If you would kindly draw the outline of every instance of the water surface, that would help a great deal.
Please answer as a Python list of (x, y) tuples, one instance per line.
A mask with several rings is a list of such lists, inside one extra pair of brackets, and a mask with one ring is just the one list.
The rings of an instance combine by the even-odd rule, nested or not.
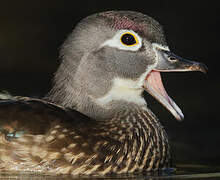
[(198, 179), (215, 180), (219, 180), (220, 178), (220, 167), (214, 167), (201, 165), (191, 164), (180, 164), (175, 168), (169, 169), (164, 172), (155, 173), (151, 174), (147, 174), (143, 175), (144, 174), (130, 175), (111, 176), (99, 177), (92, 177), (86, 176), (82, 177), (60, 176), (39, 175), (33, 174), (24, 174), (18, 173), (12, 174), (8, 172), (1, 173), (0, 175), (0, 179), (10, 180), (14, 179), (27, 180), (59, 180), (57, 179), (64, 180), (70, 179), (77, 180), (87, 179), (94, 180), (105, 180), (103, 179), (112, 180), (119, 180), (117, 179), (124, 180), (167, 180), (184, 179), (188, 180), (193, 179), (191, 180)]

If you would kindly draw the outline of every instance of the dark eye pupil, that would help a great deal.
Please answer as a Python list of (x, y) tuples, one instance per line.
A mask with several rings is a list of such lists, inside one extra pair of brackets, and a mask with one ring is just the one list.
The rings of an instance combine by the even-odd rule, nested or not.
[(133, 35), (129, 34), (124, 34), (121, 38), (122, 43), (126, 44), (127, 45), (132, 45), (136, 43), (136, 41)]

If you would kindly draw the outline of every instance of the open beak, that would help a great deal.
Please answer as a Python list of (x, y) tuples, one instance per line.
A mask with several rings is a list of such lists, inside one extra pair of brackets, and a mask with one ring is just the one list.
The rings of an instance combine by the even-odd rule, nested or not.
[(149, 93), (155, 98), (172, 113), (177, 120), (181, 120), (185, 118), (181, 110), (176, 104), (168, 95), (163, 85), (161, 78), (160, 72), (173, 72), (194, 71), (200, 71), (204, 73), (208, 72), (207, 71), (207, 67), (204, 64), (192, 61), (186, 60), (172, 53), (168, 50), (164, 50), (166, 49), (158, 47), (155, 48), (157, 55), (158, 61), (156, 67), (154, 67), (152, 71), (149, 73), (145, 79), (143, 87)]

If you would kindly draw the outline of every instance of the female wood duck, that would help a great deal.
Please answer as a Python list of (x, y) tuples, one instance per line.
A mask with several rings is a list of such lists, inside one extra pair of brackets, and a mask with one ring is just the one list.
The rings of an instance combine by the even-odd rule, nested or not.
[(146, 15), (137, 12), (125, 11), (109, 11), (92, 15), (84, 19), (78, 24), (64, 44), (61, 51), (62, 62), (55, 75), (53, 87), (45, 99), (37, 99), (26, 97), (13, 97), (0, 100), (0, 170), (16, 171), (52, 174), (98, 175), (146, 172), (170, 167), (171, 155), (167, 136), (162, 125), (148, 107), (142, 95), (144, 90), (151, 94), (179, 120), (183, 119), (183, 115), (180, 109), (168, 95), (163, 86), (161, 79), (160, 72), (182, 71), (206, 71), (205, 65), (183, 59), (171, 53), (168, 47), (161, 27), (158, 22)]

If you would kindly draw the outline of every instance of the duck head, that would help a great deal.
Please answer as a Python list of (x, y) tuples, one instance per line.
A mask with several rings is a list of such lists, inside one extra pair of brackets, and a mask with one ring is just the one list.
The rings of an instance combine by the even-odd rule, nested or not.
[(154, 97), (172, 113), (176, 119), (181, 120), (184, 116), (180, 109), (173, 100), (169, 97), (164, 88), (161, 79), (160, 72), (195, 71), (206, 72), (206, 66), (200, 63), (186, 60), (172, 53), (167, 45), (163, 31), (159, 23), (150, 17), (141, 13), (130, 11), (109, 11), (92, 15), (79, 22), (62, 47), (61, 54), (62, 61), (54, 79), (54, 86), (49, 94), (49, 100), (67, 107), (73, 108), (93, 118), (106, 118), (121, 110), (132, 108), (138, 106), (145, 108), (147, 104), (142, 95), (143, 91), (146, 91)]

